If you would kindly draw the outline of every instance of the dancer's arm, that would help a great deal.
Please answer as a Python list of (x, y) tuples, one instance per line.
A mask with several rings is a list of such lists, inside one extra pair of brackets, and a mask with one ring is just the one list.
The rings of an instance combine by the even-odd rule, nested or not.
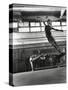
[(43, 54), (39, 55), (34, 58), (32, 58), (32, 61), (36, 60), (40, 57), (43, 56), (41, 55)]
[(42, 23), (46, 26), (45, 22)]
[(54, 29), (52, 30), (59, 31), (63, 32), (63, 30), (56, 29), (52, 27), (50, 28)]

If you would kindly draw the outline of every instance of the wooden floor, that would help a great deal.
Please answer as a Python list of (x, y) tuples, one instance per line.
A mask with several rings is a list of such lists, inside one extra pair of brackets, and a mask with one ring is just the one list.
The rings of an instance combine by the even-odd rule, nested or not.
[(57, 68), (50, 69), (44, 70), (34, 71), (22, 73), (19, 73), (13, 74), (13, 85), (15, 86), (28, 85), (32, 85), (45, 84), (52, 84), (61, 83), (65, 83), (66, 81), (66, 67), (59, 67)]

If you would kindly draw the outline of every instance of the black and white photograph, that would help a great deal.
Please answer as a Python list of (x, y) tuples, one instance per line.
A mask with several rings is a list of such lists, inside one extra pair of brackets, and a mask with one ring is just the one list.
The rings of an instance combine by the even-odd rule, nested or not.
[(66, 7), (62, 6), (54, 6), (44, 5), (26, 4), (10, 4), (9, 7), (9, 84), (12, 86), (21, 86), (32, 85), (36, 85), (49, 84), (66, 83), (66, 56), (67, 58), (66, 51), (66, 39), (67, 27), (66, 29), (67, 22), (66, 22), (67, 17), (66, 15), (67, 11)]

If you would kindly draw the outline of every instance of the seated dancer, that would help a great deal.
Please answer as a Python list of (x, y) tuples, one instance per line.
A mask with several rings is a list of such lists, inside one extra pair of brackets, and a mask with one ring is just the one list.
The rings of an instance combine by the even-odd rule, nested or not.
[(33, 61), (34, 61), (40, 58), (43, 54), (40, 54), (40, 53), (39, 49), (37, 53), (32, 53), (34, 54), (30, 56), (29, 60), (31, 67), (32, 71), (34, 71)]
[(30, 56), (30, 59), (29, 59), (32, 71), (34, 71), (33, 61), (37, 60), (40, 56), (39, 54), (39, 56), (35, 55)]

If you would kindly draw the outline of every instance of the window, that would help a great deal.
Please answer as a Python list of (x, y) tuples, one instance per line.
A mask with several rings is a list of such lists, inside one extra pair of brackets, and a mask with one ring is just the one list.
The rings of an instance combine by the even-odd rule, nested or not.
[[(44, 31), (45, 30), (45, 26), (43, 22), (24, 22), (21, 21), (17, 22), (13, 22), (9, 24), (10, 32), (12, 31), (15, 32), (37, 32)], [(66, 30), (66, 22), (62, 22), (62, 26), (61, 27), (60, 22), (52, 22), (52, 26), (57, 29), (62, 30), (60, 29)], [(46, 21), (45, 24), (47, 25)]]
[(17, 28), (18, 26), (17, 22), (13, 23), (13, 28)]
[(52, 26), (60, 26), (60, 22), (52, 22)]
[(9, 30), (10, 33), (19, 31), (17, 30), (18, 26), (18, 23), (16, 22), (11, 22), (13, 23), (9, 23), (9, 28), (10, 32)]
[(33, 32), (44, 31), (44, 26), (43, 22), (31, 22), (30, 24), (30, 28), (31, 32)]
[(17, 28), (18, 27), (18, 23), (16, 22), (11, 23), (9, 24), (9, 28)]
[(19, 27), (29, 27), (29, 23), (27, 22), (19, 22)]
[(40, 23), (38, 22), (31, 22), (30, 25), (33, 26), (40, 26)]
[(62, 22), (62, 25), (66, 25), (66, 22)]
[(13, 32), (35, 32), (44, 31), (44, 26), (43, 22), (22, 22), (21, 20), (18, 22), (14, 22), (9, 24), (9, 28), (12, 28)]
[(67, 30), (67, 27), (66, 26), (62, 26), (62, 30)]
[(31, 32), (34, 32), (41, 31), (40, 28), (40, 23), (38, 22), (30, 22), (30, 28)]
[(19, 24), (19, 30), (18, 28), (19, 32), (29, 32), (29, 22), (24, 22), (20, 21)]
[(27, 27), (23, 28), (19, 28), (19, 32), (29, 32), (29, 28), (25, 28)]
[(44, 26), (43, 22), (41, 22), (41, 26)]
[(34, 32), (41, 31), (40, 28), (41, 27), (35, 27), (37, 28), (31, 27), (31, 32)]
[(41, 27), (41, 28), (43, 32), (45, 28), (43, 27)]
[(59, 30), (63, 29), (61, 30), (66, 30), (66, 22), (61, 22), (61, 25), (60, 22), (52, 22), (52, 26), (57, 29)]

